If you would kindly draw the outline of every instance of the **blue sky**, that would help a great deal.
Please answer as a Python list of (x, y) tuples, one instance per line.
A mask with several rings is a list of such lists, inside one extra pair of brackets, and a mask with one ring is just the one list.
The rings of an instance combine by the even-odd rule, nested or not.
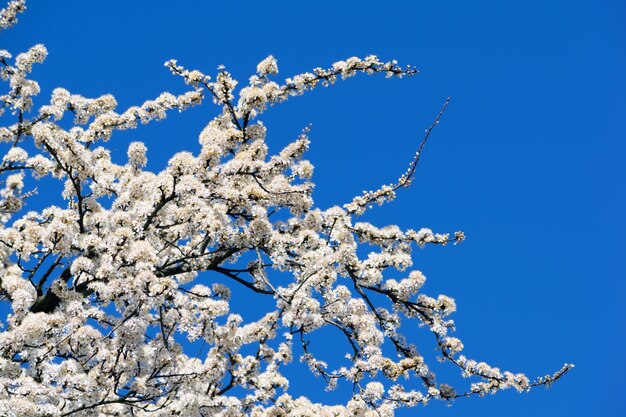
[[(469, 239), (460, 246), (427, 248), (416, 253), (416, 266), (427, 275), (426, 293), (444, 293), (457, 299), (457, 332), (470, 356), (535, 377), (558, 369), (564, 361), (577, 364), (573, 372), (549, 390), (539, 389), (523, 395), (507, 393), (483, 399), (461, 399), (449, 408), (435, 403), (417, 411), (424, 416), (556, 416), (623, 415), (623, 384), (626, 323), (623, 298), (626, 290), (626, 199), (625, 138), (626, 82), (626, 6), (620, 1), (374, 1), (313, 3), (240, 1), (31, 1), (18, 26), (0, 35), (0, 46), (16, 53), (38, 42), (47, 45), (50, 58), (34, 72), (46, 96), (57, 85), (86, 96), (113, 93), (123, 108), (154, 97), (164, 90), (181, 91), (185, 88), (161, 64), (172, 57), (184, 65), (211, 74), (222, 63), (242, 82), (255, 71), (256, 63), (271, 53), (279, 60), (280, 79), (349, 57), (374, 54), (418, 67), (422, 73), (410, 79), (386, 80), (382, 77), (359, 77), (293, 99), (270, 110), (263, 119), (268, 127), (270, 147), (275, 150), (296, 137), (302, 128), (312, 123), (310, 159), (316, 167), (314, 196), (321, 207), (347, 202), (353, 195), (391, 181), (404, 171), (424, 131), (449, 95), (453, 100), (423, 155), (413, 188), (403, 191), (394, 203), (375, 209), (367, 219), (380, 225), (395, 223), (406, 228), (430, 227), (441, 232), (465, 231)], [(197, 150), (197, 134), (217, 110), (209, 104), (114, 138), (110, 145), (122, 156), (130, 139), (146, 141), (151, 168), (160, 169), (175, 150)], [(326, 394), (313, 390), (320, 401)], [(331, 399), (346, 398), (339, 391)]]

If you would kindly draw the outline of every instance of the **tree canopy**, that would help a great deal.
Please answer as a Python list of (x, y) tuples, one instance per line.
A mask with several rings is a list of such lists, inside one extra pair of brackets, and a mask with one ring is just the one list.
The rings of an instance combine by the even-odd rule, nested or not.
[[(313, 165), (303, 158), (309, 145), (308, 128), (277, 154), (269, 155), (262, 115), (271, 106), (308, 91), (359, 74), (403, 77), (415, 74), (417, 70), (371, 56), (349, 59), (277, 82), (278, 63), (271, 55), (262, 61), (243, 88), (224, 67), (213, 77), (170, 60), (164, 65), (190, 88), (179, 96), (167, 93), (120, 112), (112, 95), (88, 99), (57, 87), (47, 104), (34, 109), (33, 98), (41, 91), (37, 82), (29, 78), (33, 65), (43, 63), (48, 52), (41, 44), (15, 56), (0, 49), (0, 74), (8, 87), (0, 99), (3, 114), (0, 207), (0, 297), (11, 304), (0, 335), (0, 414), (12, 416), (282, 416), (393, 416), (395, 408), (488, 394), (511, 388), (521, 392), (556, 381), (573, 366), (567, 364), (553, 374), (532, 380), (521, 373), (506, 371), (463, 355), (463, 342), (454, 336), (455, 299), (445, 295), (429, 296), (422, 292), (426, 277), (413, 266), (412, 252), (426, 245), (460, 244), (466, 237), (462, 232), (438, 233), (426, 228), (405, 231), (394, 225), (377, 226), (359, 218), (374, 205), (393, 201), (398, 190), (410, 185), (425, 144), (446, 109), (447, 101), (427, 131), (406, 172), (397, 181), (328, 208), (317, 207), (312, 198)], [(182, 111), (208, 98), (222, 110), (201, 132), (197, 149), (174, 154), (161, 172), (146, 170), (147, 148), (143, 142), (129, 143), (126, 164), (114, 163), (107, 143), (116, 131), (163, 119), (170, 110)], [(349, 386), (345, 405), (328, 405), (290, 396), (290, 381), (282, 371), (294, 360), (303, 361), (328, 389)], [(41, 196), (34, 187), (45, 178), (63, 182), (63, 206), (50, 205), (40, 211), (26, 211), (28, 202)], [(419, 350), (436, 349), (441, 360), (469, 380), (461, 387), (440, 381)], [(234, 297), (270, 299), (271, 308), (248, 321), (230, 307)], [(325, 362), (318, 354), (314, 335), (324, 327), (337, 334), (336, 358)], [(0, 29), (12, 27), (25, 4), (16, 0), (0, 12)], [(432, 344), (417, 347), (414, 332), (431, 333)]]

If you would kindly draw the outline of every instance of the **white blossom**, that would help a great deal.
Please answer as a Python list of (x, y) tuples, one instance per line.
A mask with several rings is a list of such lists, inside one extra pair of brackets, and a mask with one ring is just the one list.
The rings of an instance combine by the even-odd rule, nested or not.
[(129, 145), (127, 155), (128, 155), (129, 163), (134, 166), (139, 167), (145, 166), (147, 162), (146, 151), (147, 153), (147, 148), (144, 143), (140, 142), (133, 142)]
[(17, 14), (25, 10), (25, 0), (13, 0), (15, 1), (10, 1), (4, 9), (0, 10), (0, 29), (5, 29), (10, 27), (17, 23)]
[[(437, 233), (427, 228), (404, 230), (394, 225), (379, 226), (356, 219), (373, 205), (392, 201), (400, 188), (409, 186), (427, 135), (407, 170), (397, 181), (353, 198), (349, 203), (322, 209), (313, 202), (313, 165), (304, 159), (310, 143), (309, 127), (281, 150), (271, 155), (266, 125), (259, 119), (272, 105), (360, 73), (400, 77), (416, 74), (417, 70), (372, 56), (348, 59), (292, 77), (281, 84), (269, 80), (279, 72), (275, 57), (264, 58), (243, 88), (222, 66), (213, 78), (198, 70), (188, 70), (172, 59), (164, 65), (191, 89), (178, 95), (166, 92), (122, 111), (111, 94), (90, 99), (56, 87), (48, 103), (33, 110), (33, 97), (41, 91), (37, 82), (28, 78), (34, 64), (43, 62), (48, 52), (42, 44), (16, 55), (0, 49), (0, 75), (9, 92), (0, 96), (0, 108), (8, 110), (0, 134), (3, 155), (0, 165), (0, 299), (11, 311), (0, 323), (0, 415), (41, 417), (55, 415), (218, 416), (222, 417), (333, 416), (392, 417), (396, 409), (512, 388), (520, 392), (555, 382), (574, 366), (566, 364), (559, 372), (535, 380), (463, 356), (464, 343), (453, 335), (456, 304), (452, 297), (426, 295), (426, 279), (412, 253), (424, 246), (463, 242), (464, 232)], [(195, 149), (172, 154), (166, 167), (156, 173), (146, 169), (148, 147), (142, 142), (107, 144), (117, 131), (164, 119), (170, 110), (183, 111), (202, 102), (206, 95), (221, 109), (201, 130)], [(300, 381), (286, 378), (295, 356), (330, 389), (348, 387), (343, 405), (326, 405), (289, 394)], [(456, 387), (440, 383), (420, 350), (438, 350), (442, 361), (471, 380)], [(13, 25), (25, 2), (12, 0), (0, 13), (0, 30)], [(334, 357), (323, 357), (316, 335), (332, 331)], [(417, 347), (411, 343), (415, 331), (430, 333), (434, 344)], [(114, 163), (111, 149), (127, 149), (127, 162)], [(256, 308), (254, 316), (234, 310), (243, 302)]]

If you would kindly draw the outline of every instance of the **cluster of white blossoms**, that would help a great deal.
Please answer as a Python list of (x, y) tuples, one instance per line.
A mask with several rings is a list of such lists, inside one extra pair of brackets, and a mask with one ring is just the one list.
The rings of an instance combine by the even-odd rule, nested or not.
[(25, 2), (18, 0), (16, 1), (10, 1), (6, 7), (0, 11), (0, 29), (5, 29), (10, 27), (17, 23), (17, 14), (25, 10)]
[[(269, 106), (306, 91), (360, 73), (401, 77), (417, 71), (371, 57), (350, 59), (291, 78), (282, 84), (269, 79), (278, 73), (277, 61), (271, 56), (262, 61), (246, 86), (237, 90), (237, 82), (223, 69), (213, 78), (170, 61), (165, 65), (193, 88), (179, 97), (168, 93), (119, 113), (112, 95), (90, 99), (56, 88), (48, 104), (34, 111), (32, 98), (40, 91), (37, 82), (27, 79), (34, 64), (45, 60), (46, 49), (40, 44), (13, 58), (9, 52), (0, 49), (0, 76), (8, 83), (8, 92), (0, 96), (5, 126), (0, 128), (3, 156), (0, 165), (0, 297), (8, 314), (0, 320), (0, 416), (255, 416), (392, 416), (397, 408), (514, 388), (519, 391), (553, 383), (571, 368), (571, 364), (537, 381), (462, 356), (463, 342), (453, 336), (455, 301), (447, 296), (430, 297), (422, 293), (426, 278), (419, 270), (412, 270), (412, 251), (428, 244), (459, 243), (465, 234), (437, 234), (428, 229), (402, 231), (398, 226), (378, 227), (355, 219), (373, 204), (391, 200), (398, 189), (409, 185), (425, 140), (406, 173), (397, 182), (363, 194), (347, 204), (324, 209), (313, 205), (312, 165), (302, 157), (309, 144), (307, 130), (276, 155), (268, 155), (265, 126), (257, 119)], [(202, 131), (195, 151), (176, 153), (162, 172), (146, 171), (147, 147), (139, 141), (128, 144), (128, 163), (115, 164), (105, 144), (115, 132), (165, 117), (167, 111), (199, 104), (207, 93), (222, 110)], [(347, 397), (343, 405), (320, 404), (290, 394), (290, 382), (282, 372), (296, 356), (331, 389), (345, 387)], [(458, 369), (468, 383), (458, 386), (440, 381), (412, 341), (419, 331), (431, 333), (442, 362)], [(24, 211), (40, 178), (63, 183), (62, 200), (39, 211)], [(336, 357), (321, 359), (315, 334), (323, 328), (336, 333)], [(248, 321), (230, 308), (242, 302), (255, 305), (254, 297), (267, 299), (256, 307), (273, 306)], [(25, 6), (18, 0), (0, 12), (0, 29), (11, 26)]]

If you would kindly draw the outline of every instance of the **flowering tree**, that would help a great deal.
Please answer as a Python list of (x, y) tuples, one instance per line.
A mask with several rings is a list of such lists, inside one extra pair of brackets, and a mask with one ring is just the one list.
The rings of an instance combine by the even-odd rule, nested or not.
[[(43, 62), (47, 52), (42, 44), (14, 57), (0, 49), (0, 74), (9, 88), (0, 98), (5, 124), (0, 130), (0, 140), (5, 143), (0, 168), (0, 297), (11, 306), (0, 333), (0, 414), (10, 416), (287, 416), (392, 416), (397, 407), (491, 393), (511, 387), (521, 392), (556, 381), (573, 366), (567, 364), (556, 373), (531, 381), (523, 374), (505, 371), (462, 356), (463, 343), (452, 335), (455, 300), (442, 294), (435, 299), (420, 292), (426, 277), (412, 266), (411, 251), (416, 247), (462, 242), (464, 233), (439, 234), (427, 229), (405, 231), (393, 225), (381, 227), (357, 220), (371, 205), (391, 201), (399, 188), (409, 186), (427, 138), (445, 109), (445, 105), (424, 138), (408, 170), (397, 182), (353, 198), (349, 203), (320, 210), (311, 199), (313, 166), (302, 158), (309, 144), (306, 130), (278, 154), (269, 156), (260, 115), (271, 105), (359, 73), (400, 77), (417, 72), (371, 56), (337, 62), (329, 69), (318, 68), (278, 83), (272, 80), (279, 70), (273, 56), (260, 62), (248, 85), (236, 91), (237, 82), (222, 68), (213, 79), (196, 70), (186, 70), (173, 59), (164, 65), (192, 88), (178, 97), (168, 93), (117, 114), (114, 97), (84, 98), (57, 87), (48, 104), (33, 110), (33, 97), (39, 93), (39, 84), (28, 78), (33, 64)], [(207, 95), (223, 111), (201, 131), (197, 152), (178, 152), (161, 173), (147, 171), (146, 146), (139, 142), (129, 143), (127, 164), (115, 164), (105, 145), (114, 132), (164, 118), (168, 110), (198, 106)], [(353, 393), (344, 405), (330, 406), (291, 396), (284, 372), (295, 353), (331, 389), (345, 383)], [(472, 380), (463, 388), (440, 382), (410, 339), (418, 325), (431, 334), (441, 360)], [(23, 211), (27, 199), (37, 197), (32, 185), (45, 176), (64, 183), (65, 208), (52, 205), (40, 211)], [(240, 295), (269, 298), (273, 307), (257, 320), (247, 322), (229, 309), (230, 300)], [(338, 343), (337, 357), (327, 363), (319, 359), (313, 337), (320, 328), (332, 328), (345, 344)], [(9, 28), (25, 8), (23, 0), (16, 0), (0, 12), (0, 29)], [(201, 348), (191, 349), (193, 341), (200, 341)]]

